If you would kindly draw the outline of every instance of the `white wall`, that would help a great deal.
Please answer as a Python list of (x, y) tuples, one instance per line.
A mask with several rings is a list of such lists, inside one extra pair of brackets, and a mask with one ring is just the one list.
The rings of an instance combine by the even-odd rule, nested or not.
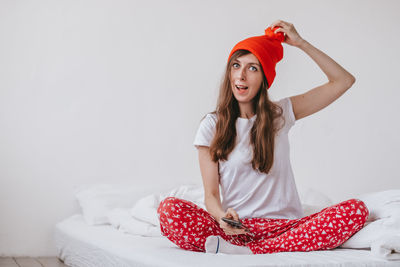
[[(215, 108), (218, 87), (229, 52), (235, 43), (247, 37), (263, 34), (263, 30), (276, 19), (282, 19), (293, 23), (301, 36), (330, 56), (354, 75), (357, 80), (353, 87), (334, 103), (318, 113), (298, 121), (290, 132), (292, 164), (299, 190), (311, 187), (325, 193), (337, 202), (364, 192), (400, 188), (398, 171), (400, 144), (398, 136), (400, 107), (398, 77), (400, 57), (400, 41), (398, 33), (400, 4), (396, 1), (164, 1), (89, 1), (28, 1), (2, 0), (0, 7), (0, 255), (55, 255), (52, 233), (55, 223), (79, 211), (73, 192), (79, 185), (104, 182), (111, 183), (129, 183), (144, 186), (169, 187), (185, 183), (201, 182), (196, 151), (192, 144), (201, 116)], [(284, 44), (285, 57), (277, 66), (277, 76), (270, 92), (272, 100), (302, 93), (327, 81), (326, 77), (313, 61), (301, 50)]]

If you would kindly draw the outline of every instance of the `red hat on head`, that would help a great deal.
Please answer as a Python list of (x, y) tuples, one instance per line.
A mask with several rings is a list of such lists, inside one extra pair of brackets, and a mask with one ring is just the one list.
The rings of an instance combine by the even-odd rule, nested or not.
[(283, 58), (283, 48), (281, 43), (284, 41), (284, 35), (282, 32), (274, 33), (274, 31), (280, 27), (276, 26), (272, 30), (269, 26), (265, 31), (265, 35), (252, 37), (243, 40), (236, 44), (230, 53), (228, 60), (231, 58), (232, 54), (238, 50), (247, 50), (254, 54), (262, 65), (263, 71), (265, 75), (268, 82), (268, 89), (270, 88), (273, 82), (276, 75), (275, 68), (276, 64)]

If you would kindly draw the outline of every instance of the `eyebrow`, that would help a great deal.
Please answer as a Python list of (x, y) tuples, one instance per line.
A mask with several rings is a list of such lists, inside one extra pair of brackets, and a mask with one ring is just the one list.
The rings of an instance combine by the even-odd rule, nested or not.
[[(251, 64), (260, 66), (260, 64), (254, 62), (251, 62), (247, 64)], [(236, 61), (240, 63), (242, 63), (237, 59), (233, 60)]]

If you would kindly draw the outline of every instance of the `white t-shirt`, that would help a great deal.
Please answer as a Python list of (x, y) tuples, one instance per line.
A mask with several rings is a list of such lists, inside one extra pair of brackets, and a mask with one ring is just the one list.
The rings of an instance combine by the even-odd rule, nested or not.
[[(220, 187), (223, 209), (232, 208), (237, 212), (240, 218), (276, 218), (291, 219), (302, 218), (304, 215), (296, 187), (290, 161), (290, 149), (288, 136), (288, 132), (295, 123), (295, 119), (290, 98), (288, 97), (275, 102), (282, 107), (285, 120), (285, 124), (276, 134), (275, 141), (274, 162), (269, 174), (262, 173), (252, 168), (251, 163), (253, 152), (250, 142), (250, 137), (249, 133), (257, 115), (249, 119), (237, 117), (236, 124), (237, 137), (235, 147), (228, 157), (227, 161), (219, 161)], [(193, 144), (197, 147), (200, 146), (210, 146), (212, 140), (215, 134), (215, 127), (217, 119), (216, 115), (209, 113), (201, 122)]]

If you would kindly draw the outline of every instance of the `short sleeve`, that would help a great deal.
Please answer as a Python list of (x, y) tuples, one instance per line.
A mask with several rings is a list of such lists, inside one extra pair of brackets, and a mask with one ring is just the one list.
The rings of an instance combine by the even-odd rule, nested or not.
[(281, 106), (283, 110), (283, 115), (285, 119), (285, 124), (283, 128), (287, 130), (288, 131), (295, 123), (295, 118), (293, 110), (292, 103), (290, 97), (286, 97), (278, 101), (277, 104)]
[(212, 114), (208, 113), (205, 118), (201, 121), (197, 132), (195, 138), (193, 145), (197, 148), (199, 147), (197, 146), (207, 146), (209, 147), (213, 138), (215, 134), (216, 119), (216, 115)]

